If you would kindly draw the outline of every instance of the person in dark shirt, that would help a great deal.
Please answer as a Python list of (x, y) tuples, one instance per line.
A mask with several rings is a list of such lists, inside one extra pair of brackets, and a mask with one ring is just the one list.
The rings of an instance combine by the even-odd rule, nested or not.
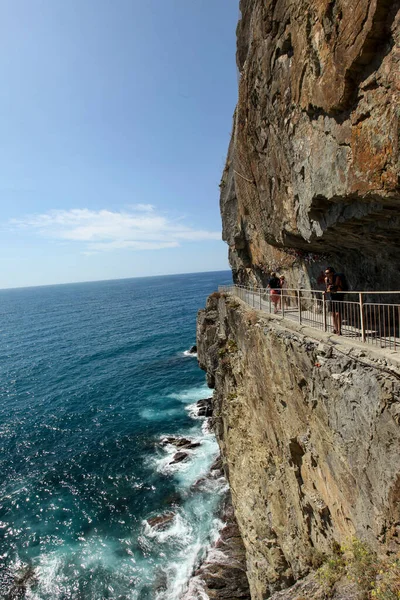
[(328, 302), (328, 311), (332, 313), (333, 333), (340, 335), (342, 335), (341, 329), (342, 321), (342, 315), (344, 295), (343, 291), (344, 287), (341, 276), (335, 272), (334, 267), (328, 267), (325, 271), (325, 281), (326, 295)]
[(271, 301), (273, 302), (274, 306), (274, 314), (277, 314), (278, 310), (278, 303), (279, 305), (281, 291), (280, 286), (280, 281), (275, 272), (272, 272), (269, 281), (268, 286), (267, 286), (270, 290)]

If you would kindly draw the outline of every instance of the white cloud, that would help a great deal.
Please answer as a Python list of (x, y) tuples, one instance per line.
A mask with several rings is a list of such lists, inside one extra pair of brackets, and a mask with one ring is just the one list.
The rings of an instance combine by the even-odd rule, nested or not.
[(87, 209), (55, 210), (42, 214), (27, 216), (20, 219), (13, 219), (9, 222), (13, 227), (32, 230), (45, 237), (58, 240), (80, 243), (85, 245), (85, 254), (128, 248), (135, 250), (150, 250), (175, 247), (179, 246), (181, 242), (222, 239), (220, 232), (197, 230), (183, 224), (181, 220), (172, 220), (163, 214), (157, 214), (154, 206), (149, 204), (137, 204), (124, 211), (115, 211), (105, 210), (95, 211)]
[(153, 212), (155, 209), (155, 207), (153, 205), (149, 204), (142, 204), (141, 203), (137, 204), (131, 205), (131, 208), (137, 211), (149, 212)]

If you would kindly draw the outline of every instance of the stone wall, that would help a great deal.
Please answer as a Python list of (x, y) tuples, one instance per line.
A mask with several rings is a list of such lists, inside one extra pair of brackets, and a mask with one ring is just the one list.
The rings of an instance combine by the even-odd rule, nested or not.
[(342, 543), (354, 535), (367, 542), (379, 552), (399, 550), (400, 536), (400, 466), (399, 461), (400, 435), (400, 371), (398, 363), (345, 342), (336, 345), (326, 334), (310, 331), (293, 324), (284, 327), (279, 321), (249, 308), (239, 300), (214, 294), (208, 299), (206, 309), (199, 312), (197, 344), (200, 365), (206, 371), (209, 384), (214, 388), (214, 425), (231, 489), (236, 516), (246, 549), (248, 575), (252, 600), (262, 600), (270, 594), (289, 586), (309, 572), (316, 553), (331, 551), (333, 542)]

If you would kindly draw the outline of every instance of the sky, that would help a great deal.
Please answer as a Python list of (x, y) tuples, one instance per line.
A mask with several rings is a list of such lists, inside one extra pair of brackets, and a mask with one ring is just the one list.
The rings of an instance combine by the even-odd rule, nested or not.
[(222, 242), (218, 186), (225, 161), (237, 96), (237, 77), (235, 61), (235, 31), (239, 15), (237, 0), (26, 0), (5, 0), (1, 1), (0, 69), (1, 87), (0, 104), (0, 288), (166, 274), (228, 269), (227, 246)]

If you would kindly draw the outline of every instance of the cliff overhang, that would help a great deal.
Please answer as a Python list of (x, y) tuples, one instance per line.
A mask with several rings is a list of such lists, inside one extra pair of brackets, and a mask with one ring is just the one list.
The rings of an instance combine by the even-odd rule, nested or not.
[(399, 239), (400, 229), (399, 202), (400, 6), (399, 0), (361, 0), (356, 3), (339, 0), (240, 0), (241, 16), (237, 31), (237, 63), (240, 75), (238, 104), (235, 112), (232, 137), (221, 185), (221, 207), (224, 240), (228, 243), (234, 279), (243, 283), (265, 281), (269, 270), (287, 269), (292, 287), (298, 287), (299, 277), (303, 284), (314, 287), (316, 278), (328, 260), (347, 272), (353, 289), (392, 289), (398, 285)]

